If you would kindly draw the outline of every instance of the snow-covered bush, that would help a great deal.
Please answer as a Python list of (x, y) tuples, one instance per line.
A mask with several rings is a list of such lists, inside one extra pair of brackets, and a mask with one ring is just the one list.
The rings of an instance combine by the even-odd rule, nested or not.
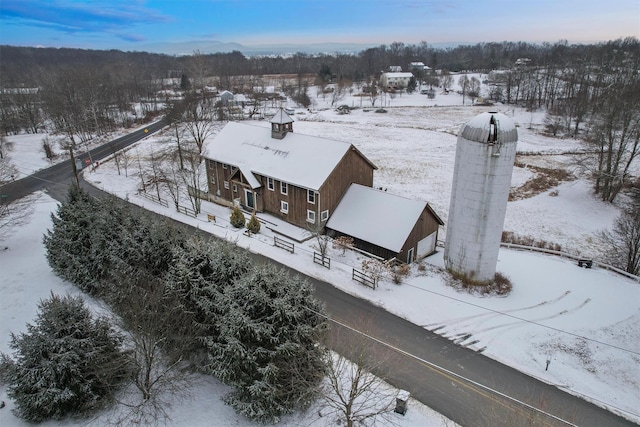
[(247, 229), (252, 233), (257, 234), (260, 230), (261, 225), (257, 218), (255, 214), (252, 214), (247, 224)]
[(306, 282), (270, 265), (260, 265), (239, 279), (234, 286), (226, 287), (219, 309), (226, 314), (220, 318), (220, 341), (208, 341), (210, 358), (209, 370), (234, 389), (224, 400), (240, 413), (259, 422), (277, 422), (281, 416), (307, 406), (317, 394), (326, 369), (324, 351), (317, 343), (326, 326), (320, 304), (314, 299), (311, 286)]
[(238, 206), (235, 206), (232, 211), (231, 215), (230, 220), (231, 225), (236, 228), (241, 228), (245, 226), (246, 220), (243, 213), (242, 212)]
[(33, 325), (27, 324), (27, 332), (16, 335), (12, 334), (10, 346), (14, 352), (14, 359), (4, 353), (1, 357), (7, 383), (7, 393), (15, 402), (17, 415), (31, 422), (62, 418), (67, 415), (97, 408), (108, 398), (127, 375), (125, 354), (120, 349), (121, 337), (112, 330), (106, 319), (93, 317), (80, 297), (52, 295), (39, 303), (39, 312)]

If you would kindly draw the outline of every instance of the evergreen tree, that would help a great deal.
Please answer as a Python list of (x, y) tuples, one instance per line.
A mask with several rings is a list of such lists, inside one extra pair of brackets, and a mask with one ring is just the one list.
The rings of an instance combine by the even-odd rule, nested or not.
[(56, 214), (51, 215), (53, 225), (51, 230), (48, 230), (43, 239), (47, 252), (46, 256), (50, 266), (57, 275), (77, 285), (85, 291), (93, 292), (96, 278), (95, 264), (92, 258), (95, 254), (92, 250), (92, 243), (98, 203), (83, 190), (75, 186), (71, 186), (68, 195), (68, 199), (59, 206)]
[(220, 340), (206, 342), (210, 352), (209, 371), (234, 388), (234, 391), (225, 397), (225, 401), (246, 417), (265, 423), (278, 421), (281, 416), (307, 406), (315, 396), (325, 371), (324, 352), (317, 344), (326, 325), (322, 314), (322, 308), (313, 298), (311, 286), (306, 282), (270, 265), (260, 265), (239, 279), (234, 286), (225, 289), (221, 310), (225, 315), (220, 318)]
[(166, 306), (173, 309), (171, 317), (176, 319), (174, 339), (178, 340), (176, 347), (188, 353), (202, 347), (202, 341), (217, 341), (219, 334), (218, 322), (225, 314), (221, 302), (224, 290), (231, 286), (251, 269), (251, 261), (247, 252), (225, 242), (194, 237), (185, 243), (184, 247), (178, 248), (172, 265), (165, 278), (166, 285)]
[(231, 225), (236, 228), (241, 228), (245, 226), (246, 220), (243, 213), (242, 212), (238, 206), (235, 206), (232, 211), (231, 215), (230, 220)]
[(417, 82), (416, 78), (412, 76), (409, 80), (407, 87), (407, 93), (412, 93), (416, 90), (417, 86)]
[(256, 213), (253, 213), (250, 218), (250, 219), (247, 224), (247, 228), (250, 232), (255, 234), (259, 232), (261, 227), (260, 223), (257, 218), (255, 214)]
[(187, 90), (191, 89), (191, 84), (189, 79), (187, 75), (186, 74), (182, 74), (181, 76), (181, 80), (180, 87), (182, 90)]
[(68, 296), (60, 297), (52, 294), (50, 298), (39, 303), (39, 311), (34, 325), (28, 324), (26, 333), (11, 336), (10, 347), (14, 350), (15, 360), (3, 354), (3, 366), (6, 371), (7, 393), (15, 401), (17, 415), (31, 422), (37, 422), (53, 418), (58, 419), (67, 415), (96, 408), (111, 395), (118, 384), (127, 376), (125, 356), (120, 350), (121, 337), (112, 331), (106, 319), (94, 319), (81, 298)]

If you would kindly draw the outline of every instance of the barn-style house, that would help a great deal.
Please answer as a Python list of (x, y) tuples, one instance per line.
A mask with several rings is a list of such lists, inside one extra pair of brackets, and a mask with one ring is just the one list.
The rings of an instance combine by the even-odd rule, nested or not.
[(271, 132), (263, 127), (235, 122), (228, 123), (214, 138), (207, 141), (203, 155), (206, 160), (209, 193), (211, 198), (238, 204), (248, 211), (265, 212), (300, 227), (327, 221), (350, 184), (355, 183), (372, 187), (375, 165), (350, 143), (293, 133), (293, 119), (280, 109), (271, 121)]
[(334, 233), (353, 237), (357, 248), (387, 259), (395, 258), (408, 263), (434, 252), (439, 226), (444, 224), (426, 202), (412, 200), (373, 189), (373, 172), (378, 168), (351, 144), (292, 132), (294, 120), (281, 109), (271, 120), (271, 129), (243, 123), (230, 122), (214, 137), (207, 140), (203, 152), (205, 157), (210, 200), (221, 204), (241, 206), (245, 211), (266, 213), (304, 229), (311, 224), (325, 224)]

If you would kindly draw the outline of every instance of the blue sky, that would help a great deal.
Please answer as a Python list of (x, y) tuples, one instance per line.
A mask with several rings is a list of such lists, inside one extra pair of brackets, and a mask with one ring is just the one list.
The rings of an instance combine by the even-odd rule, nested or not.
[(572, 42), (586, 42), (603, 41), (630, 36), (640, 37), (640, 0), (285, 0), (0, 0), (0, 44), (27, 46), (76, 47), (80, 48), (136, 50), (153, 43), (201, 41), (210, 40), (255, 45), (286, 43), (302, 44), (336, 42), (387, 44), (397, 41), (409, 44), (424, 41), (429, 43), (462, 42), (469, 43), (499, 41), (555, 42), (562, 39)]

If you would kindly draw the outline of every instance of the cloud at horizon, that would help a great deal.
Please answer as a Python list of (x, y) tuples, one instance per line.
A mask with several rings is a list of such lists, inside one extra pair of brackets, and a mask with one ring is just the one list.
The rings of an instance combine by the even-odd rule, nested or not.
[(327, 43), (332, 42), (386, 44), (393, 42), (416, 43), (519, 41), (536, 42), (566, 40), (573, 42), (595, 42), (627, 37), (640, 37), (640, 2), (636, 0), (609, 0), (605, 8), (600, 0), (542, 0), (526, 2), (507, 0), (485, 0), (469, 2), (464, 0), (398, 0), (391, 2), (379, 0), (335, 0), (311, 1), (289, 0), (184, 0), (1, 0), (0, 5), (0, 44), (28, 46), (75, 47), (94, 49), (139, 49), (145, 45), (210, 40), (241, 43), (246, 45)]

